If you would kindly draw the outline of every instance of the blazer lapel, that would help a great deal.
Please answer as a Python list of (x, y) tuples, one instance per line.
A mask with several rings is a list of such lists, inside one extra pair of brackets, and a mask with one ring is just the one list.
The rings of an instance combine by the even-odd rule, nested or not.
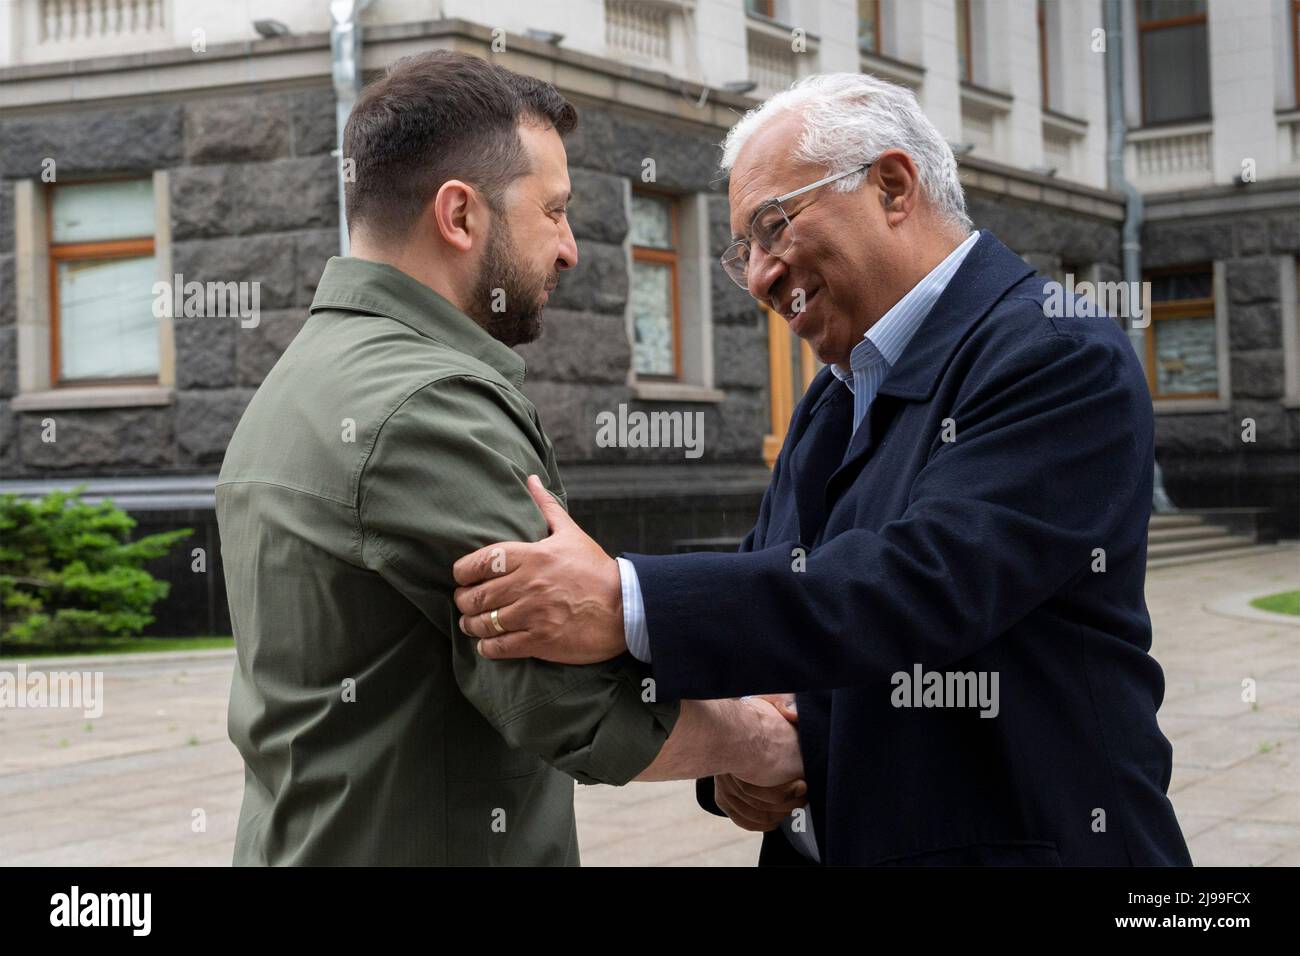
[(848, 476), (855, 474), (863, 466), (886, 433), (899, 406), (897, 401), (878, 392), (832, 475), (821, 489), (821, 497), (828, 512), (840, 493), (849, 482)]
[(824, 489), (827, 481), (842, 459), (852, 428), (852, 395), (842, 383), (832, 379), (814, 406), (791, 455), (794, 492), (801, 542), (811, 548), (826, 520)]

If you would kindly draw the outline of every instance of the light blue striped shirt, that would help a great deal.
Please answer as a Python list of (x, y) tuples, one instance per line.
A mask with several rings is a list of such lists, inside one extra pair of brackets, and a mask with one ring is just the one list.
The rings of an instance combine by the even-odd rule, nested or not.
[(848, 373), (837, 365), (831, 366), (831, 371), (854, 394), (853, 431), (857, 430), (887, 373), (897, 363), (905, 348), (959, 268), (978, 238), (978, 232), (973, 232), (866, 332), (863, 340), (850, 353), (850, 369)]
[[(979, 238), (979, 232), (973, 232), (878, 320), (851, 351), (848, 372), (836, 365), (831, 366), (832, 374), (854, 394), (853, 431), (857, 430), (887, 373), (898, 361), (904, 350)], [(649, 664), (651, 656), (643, 599), (634, 565), (621, 557), (617, 559), (621, 579), (625, 640), (631, 655)], [(793, 833), (789, 819), (782, 826), (795, 848), (810, 858), (820, 862), (810, 816), (806, 816), (807, 832)]]

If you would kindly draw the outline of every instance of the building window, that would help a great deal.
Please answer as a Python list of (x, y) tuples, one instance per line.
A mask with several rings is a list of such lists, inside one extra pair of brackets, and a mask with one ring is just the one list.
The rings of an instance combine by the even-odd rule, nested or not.
[(973, 72), (971, 30), (971, 5), (970, 0), (956, 0), (955, 6), (956, 20), (956, 45), (958, 61), (958, 77), (960, 81), (969, 83), (973, 81)]
[(775, 0), (745, 0), (745, 8), (747, 12), (771, 18), (775, 18)]
[(882, 38), (882, 0), (858, 0), (858, 43), (860, 51), (880, 55), (883, 51)]
[(763, 308), (767, 318), (768, 335), (770, 432), (764, 437), (763, 458), (769, 468), (773, 467), (785, 439), (794, 408), (821, 367), (808, 342), (797, 337), (791, 332), (785, 319), (771, 309)]
[(1037, 30), (1039, 50), (1040, 85), (1041, 108), (1045, 112), (1068, 113), (1071, 105), (1065, 81), (1067, 67), (1066, 58), (1062, 53), (1064, 30), (1062, 5), (1045, 0), (1037, 0)]
[(1144, 125), (1204, 119), (1210, 116), (1210, 94), (1207, 14), (1205, 0), (1139, 0), (1138, 19), (1141, 92)]
[(1038, 0), (1036, 7), (1036, 17), (1039, 52), (1041, 108), (1046, 110), (1051, 108), (1050, 86), (1049, 79), (1049, 55), (1048, 34), (1046, 20), (1046, 5), (1045, 0)]
[(1291, 0), (1290, 9), (1290, 20), (1292, 44), (1292, 61), (1294, 86), (1295, 94), (1294, 105), (1300, 108), (1300, 0)]
[(154, 187), (150, 179), (65, 184), (49, 187), (50, 341), (50, 385), (157, 383), (159, 371), (159, 323), (153, 312), (153, 287), (156, 280)]
[(680, 300), (678, 270), (678, 207), (672, 198), (634, 190), (631, 200), (631, 246), (632, 258), (631, 295), (633, 338), (633, 370), (639, 378), (679, 379), (681, 375), (680, 324)]
[(1218, 341), (1213, 272), (1209, 267), (1201, 266), (1193, 269), (1150, 273), (1144, 277), (1151, 283), (1151, 323), (1146, 341), (1149, 384), (1154, 399), (1216, 398), (1220, 395)]

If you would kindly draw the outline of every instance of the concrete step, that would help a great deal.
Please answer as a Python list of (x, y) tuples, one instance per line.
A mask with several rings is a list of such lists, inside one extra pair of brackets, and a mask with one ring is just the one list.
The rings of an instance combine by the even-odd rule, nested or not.
[(1200, 553), (1211, 554), (1242, 547), (1252, 546), (1258, 543), (1250, 538), (1223, 534), (1211, 537), (1202, 537), (1191, 540), (1152, 543), (1148, 545), (1148, 560), (1155, 558), (1175, 557), (1190, 554)]
[(1291, 550), (1284, 546), (1253, 544), (1219, 551), (1201, 552), (1169, 557), (1149, 558), (1147, 566), (1148, 570), (1180, 566), (1210, 561), (1217, 561)]
[(1152, 515), (1149, 526), (1152, 529), (1178, 528), (1195, 526), (1204, 524), (1204, 519), (1198, 515), (1170, 514)]
[(1224, 528), (1207, 525), (1193, 525), (1195, 526), (1150, 528), (1148, 539), (1149, 543), (1180, 541), (1203, 539), (1212, 539), (1229, 536), (1230, 532)]

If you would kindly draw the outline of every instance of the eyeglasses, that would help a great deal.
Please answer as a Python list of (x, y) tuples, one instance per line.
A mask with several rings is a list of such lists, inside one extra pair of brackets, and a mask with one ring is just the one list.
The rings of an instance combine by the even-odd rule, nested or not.
[(774, 199), (767, 200), (759, 206), (751, 218), (749, 229), (750, 239), (740, 239), (728, 247), (721, 257), (721, 263), (726, 274), (742, 289), (748, 289), (747, 272), (751, 240), (756, 242), (767, 254), (777, 257), (784, 255), (794, 245), (795, 237), (790, 218), (782, 207), (783, 203), (805, 193), (851, 175), (867, 170), (873, 163), (867, 162), (842, 172), (829, 176)]

